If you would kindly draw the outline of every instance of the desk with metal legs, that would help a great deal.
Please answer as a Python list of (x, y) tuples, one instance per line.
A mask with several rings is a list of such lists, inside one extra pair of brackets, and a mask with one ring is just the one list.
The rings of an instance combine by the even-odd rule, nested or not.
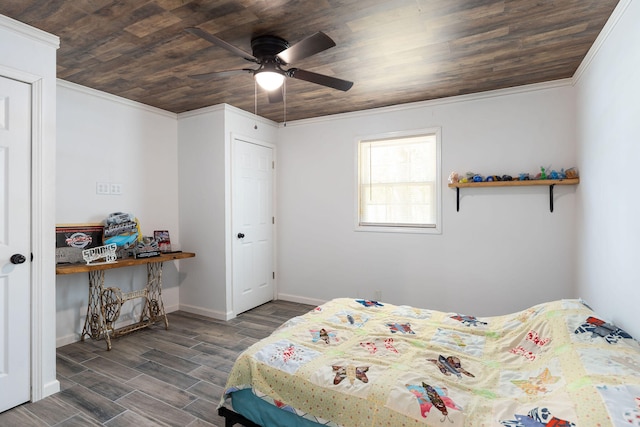
[[(154, 257), (138, 259), (122, 259), (115, 262), (91, 265), (83, 264), (61, 264), (56, 267), (56, 274), (60, 275), (82, 273), (87, 272), (89, 276), (89, 298), (86, 317), (81, 336), (82, 341), (88, 336), (93, 339), (104, 338), (107, 343), (107, 350), (111, 349), (111, 339), (151, 325), (163, 319), (165, 326), (168, 330), (168, 321), (162, 299), (162, 274), (163, 262), (168, 261), (195, 257), (195, 253), (185, 252), (178, 252), (164, 254)], [(147, 264), (147, 282), (145, 288), (123, 294), (118, 287), (104, 287), (105, 271), (111, 269), (133, 266)], [(137, 298), (145, 298), (144, 306), (139, 321), (133, 324), (116, 329), (114, 326), (120, 314), (120, 309), (125, 302)]]

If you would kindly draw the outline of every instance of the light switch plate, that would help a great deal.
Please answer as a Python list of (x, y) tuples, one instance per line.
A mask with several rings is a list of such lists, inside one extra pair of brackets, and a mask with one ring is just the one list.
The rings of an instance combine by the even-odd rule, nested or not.
[(122, 184), (118, 183), (111, 183), (110, 186), (110, 194), (115, 195), (121, 195), (122, 193)]
[(96, 182), (96, 194), (99, 195), (106, 195), (110, 194), (110, 187), (109, 183), (103, 182)]

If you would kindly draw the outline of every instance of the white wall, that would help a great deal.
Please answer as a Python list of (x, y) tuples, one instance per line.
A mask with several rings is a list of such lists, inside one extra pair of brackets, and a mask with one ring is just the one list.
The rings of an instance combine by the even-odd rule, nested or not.
[(196, 259), (182, 267), (185, 279), (180, 289), (180, 309), (186, 311), (220, 319), (229, 319), (233, 317), (231, 287), (231, 252), (230, 149), (232, 136), (242, 137), (274, 144), (276, 139), (277, 125), (269, 120), (258, 117), (228, 105), (220, 105), (184, 113), (179, 115), (179, 154), (178, 159), (180, 179), (179, 197), (180, 215), (180, 227), (183, 245), (196, 253)]
[[(460, 212), (455, 211), (455, 191), (446, 186), (450, 171), (492, 174), (536, 172), (541, 165), (559, 169), (576, 166), (575, 144), (574, 89), (565, 81), (517, 89), (290, 123), (281, 129), (278, 137), (277, 198), (278, 254), (277, 280), (280, 297), (313, 303), (341, 296), (374, 298), (374, 290), (380, 290), (384, 301), (480, 315), (493, 315), (522, 309), (540, 302), (574, 296), (574, 252), (575, 186), (555, 187), (555, 210), (550, 214), (548, 187), (526, 187), (461, 189)], [(442, 195), (443, 231), (441, 235), (354, 232), (356, 166), (354, 146), (357, 137), (380, 133), (436, 127), (442, 128)]]
[[(154, 230), (169, 230), (174, 248), (180, 249), (178, 208), (177, 115), (60, 80), (58, 84), (57, 111), (57, 169), (56, 224), (102, 222), (110, 213), (119, 211), (133, 214), (138, 218), (143, 235), (153, 235)], [(86, 274), (57, 276), (56, 306), (57, 310), (57, 345), (78, 341), (86, 312), (88, 293), (88, 278)], [(146, 268), (141, 266), (107, 271), (105, 285), (119, 287), (125, 292), (141, 288), (146, 282)], [(177, 310), (179, 302), (179, 287), (178, 262), (163, 263), (163, 301), (167, 311)], [(122, 183), (122, 195), (96, 195), (96, 182)], [(124, 308), (119, 326), (133, 321)], [(139, 313), (139, 306), (133, 312)]]
[(640, 210), (636, 175), (640, 158), (640, 145), (637, 140), (640, 133), (640, 80), (637, 73), (640, 66), (640, 1), (621, 1), (598, 41), (599, 49), (592, 49), (593, 59), (583, 67), (576, 84), (577, 96), (578, 161), (583, 178), (578, 193), (578, 218), (577, 263), (578, 293), (594, 307), (637, 338), (640, 334), (640, 325), (637, 320), (638, 304), (640, 300), (640, 222), (637, 217)]
[(196, 260), (185, 266), (188, 276), (181, 288), (181, 309), (212, 317), (224, 317), (225, 280), (225, 267), (226, 257), (224, 240), (225, 232), (225, 168), (224, 109), (221, 105), (200, 114), (194, 113), (187, 113), (180, 118), (178, 127), (179, 153), (178, 157), (179, 173), (179, 191), (180, 227), (184, 245), (196, 253)]

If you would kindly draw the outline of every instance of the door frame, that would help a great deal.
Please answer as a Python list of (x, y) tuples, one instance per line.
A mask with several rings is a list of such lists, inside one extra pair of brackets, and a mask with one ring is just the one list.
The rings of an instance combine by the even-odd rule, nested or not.
[[(277, 152), (276, 145), (265, 141), (230, 131), (229, 138), (226, 143), (225, 176), (225, 251), (227, 255), (225, 261), (226, 279), (225, 306), (228, 320), (236, 317), (238, 313), (234, 312), (233, 297), (233, 245), (234, 239), (232, 227), (232, 193), (233, 161), (232, 154), (234, 141), (238, 140), (266, 147), (272, 149), (273, 159), (275, 165)], [(277, 244), (276, 240), (277, 232), (277, 219), (273, 225), (272, 245), (273, 257), (273, 271), (276, 272), (277, 258)], [(273, 215), (275, 218), (276, 206), (276, 174), (277, 168), (274, 167), (272, 171), (272, 209)], [(277, 273), (273, 281), (273, 298), (277, 299), (278, 290)]]
[[(53, 203), (55, 196), (46, 193), (47, 184), (45, 178), (48, 161), (45, 154), (45, 138), (49, 144), (55, 143), (55, 138), (45, 137), (45, 129), (51, 128), (44, 122), (45, 115), (52, 116), (44, 112), (45, 81), (42, 76), (0, 65), (0, 76), (29, 84), (31, 88), (31, 238), (30, 246), (33, 257), (31, 263), (30, 306), (30, 335), (30, 371), (31, 401), (34, 402), (59, 391), (60, 387), (58, 380), (45, 383), (45, 365), (49, 362), (45, 359), (48, 354), (45, 342), (45, 333), (46, 325), (55, 319), (55, 301), (45, 301), (47, 276), (51, 275), (50, 270), (56, 265), (49, 265), (54, 259), (47, 253), (52, 252), (54, 231), (51, 225), (55, 226), (55, 220), (51, 221)], [(53, 319), (48, 316), (51, 304), (54, 304)], [(54, 168), (48, 173), (56, 173)]]

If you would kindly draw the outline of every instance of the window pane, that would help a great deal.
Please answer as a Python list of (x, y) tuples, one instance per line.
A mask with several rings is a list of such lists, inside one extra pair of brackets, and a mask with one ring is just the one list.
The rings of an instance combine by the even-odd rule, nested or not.
[(435, 133), (401, 138), (360, 141), (359, 146), (359, 203), (360, 225), (435, 227), (437, 219), (436, 193), (435, 189), (437, 173), (437, 141)]

